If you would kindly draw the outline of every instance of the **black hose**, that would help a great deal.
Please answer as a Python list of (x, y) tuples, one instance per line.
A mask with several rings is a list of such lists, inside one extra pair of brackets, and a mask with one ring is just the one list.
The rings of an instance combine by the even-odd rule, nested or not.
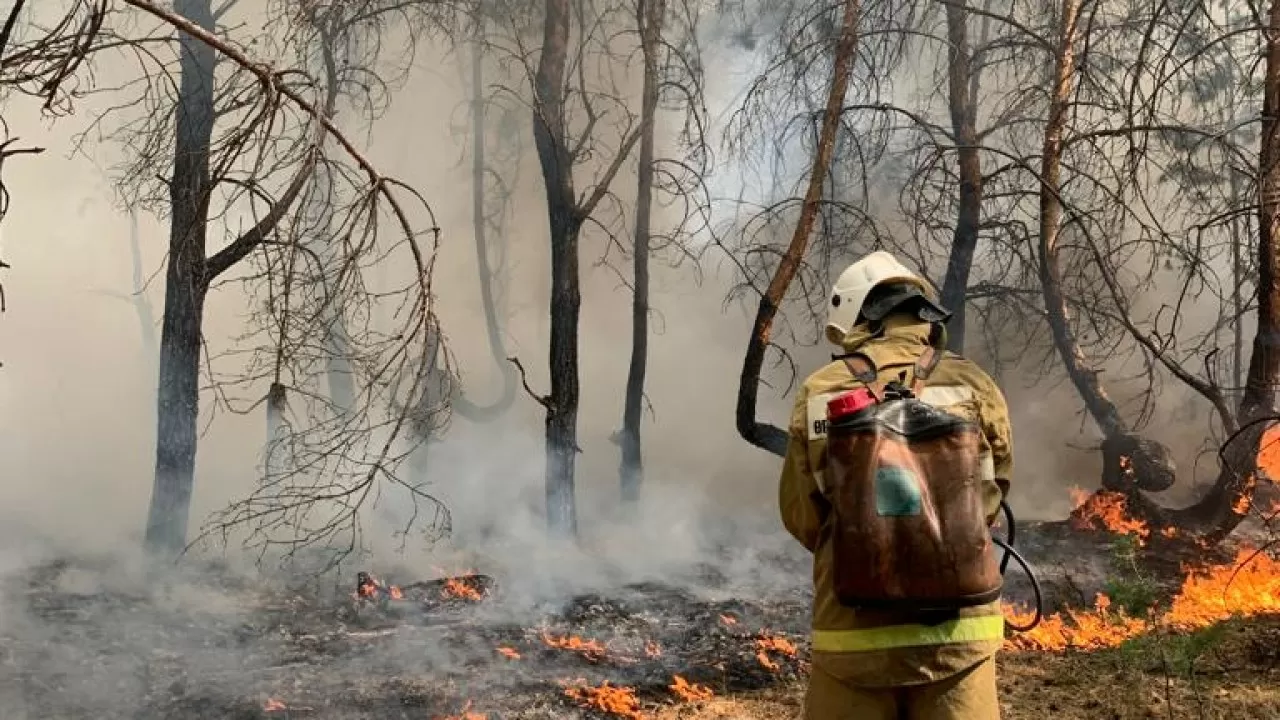
[[(1011, 508), (1005, 500), (1001, 500), (1000, 507), (1005, 517), (1006, 531), (1006, 541), (1010, 549), (1015, 546), (1016, 538), (1016, 525)], [(1003, 577), (1006, 572), (1011, 550), (1006, 550), (1000, 565), (1000, 572)]]
[(1002, 500), (1000, 506), (1006, 520), (1006, 540), (1001, 540), (993, 537), (993, 542), (998, 545), (1005, 551), (1000, 564), (1000, 572), (1002, 576), (1006, 573), (1008, 562), (1011, 557), (1022, 567), (1032, 586), (1035, 599), (1035, 614), (1030, 624), (1026, 626), (1007, 625), (1015, 632), (1026, 632), (1036, 627), (1043, 619), (1043, 597), (1037, 578), (1027, 562), (1017, 551), (1014, 546), (1016, 538), (1016, 523), (1011, 508), (1006, 501)]
[(1026, 632), (1039, 625), (1043, 617), (1043, 597), (1038, 581), (1027, 562), (1012, 546), (997, 538), (993, 538), (993, 542), (1002, 547), (1006, 552), (1006, 558), (1012, 556), (1024, 570), (1032, 586), (1035, 599), (1035, 614), (1031, 623), (1025, 626), (1008, 625), (1009, 628), (1016, 632)]

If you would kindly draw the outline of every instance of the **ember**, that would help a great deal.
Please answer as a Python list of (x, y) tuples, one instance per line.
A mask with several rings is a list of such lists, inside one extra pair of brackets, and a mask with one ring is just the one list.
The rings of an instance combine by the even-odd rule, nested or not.
[(541, 637), (544, 643), (550, 647), (577, 652), (589, 660), (596, 662), (603, 658), (607, 652), (604, 646), (594, 639), (584, 640), (576, 636), (555, 636), (543, 631)]
[(521, 655), (514, 648), (508, 647), (498, 647), (497, 650), (500, 654), (509, 659), (516, 660), (521, 659)]
[(723, 624), (727, 626), (731, 626), (736, 625), (738, 621), (735, 617), (725, 614), (720, 615), (720, 620)]
[(263, 711), (269, 713), (287, 710), (287, 705), (281, 701), (274, 698), (268, 698), (263, 704)]
[(634, 688), (612, 686), (607, 680), (597, 687), (588, 686), (580, 680), (573, 685), (566, 687), (564, 691), (565, 695), (575, 700), (582, 706), (599, 710), (629, 720), (643, 720), (639, 701), (636, 696)]
[(462, 710), (460, 715), (443, 717), (437, 720), (487, 720), (487, 714), (473, 712), (469, 710), (472, 706), (471, 701), (467, 701)]
[(1101, 491), (1090, 494), (1076, 486), (1069, 490), (1076, 506), (1071, 515), (1073, 524), (1079, 529), (1102, 529), (1116, 534), (1136, 536), (1139, 545), (1143, 545), (1150, 534), (1150, 528), (1143, 521), (1131, 517), (1127, 514), (1126, 499), (1122, 493), (1107, 491)]
[(714, 692), (704, 685), (694, 683), (690, 683), (683, 677), (679, 675), (674, 675), (672, 684), (668, 686), (672, 693), (682, 700), (692, 702), (709, 700), (714, 697)]
[(648, 657), (655, 658), (662, 656), (662, 650), (661, 645), (656, 642), (648, 639), (645, 643), (644, 653)]

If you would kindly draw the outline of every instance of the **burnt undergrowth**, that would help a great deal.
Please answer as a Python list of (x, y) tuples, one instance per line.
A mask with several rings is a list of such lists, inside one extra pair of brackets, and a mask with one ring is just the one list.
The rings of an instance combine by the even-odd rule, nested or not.
[(397, 596), (359, 597), (354, 586), (328, 597), (291, 591), (276, 583), (254, 583), (214, 567), (193, 579), (144, 581), (111, 575), (111, 569), (79, 566), (65, 561), (34, 568), (7, 583), (0, 631), (0, 698), (6, 718), (129, 718), (133, 720), (228, 718), (597, 718), (602, 712), (568, 696), (565, 688), (603, 685), (630, 689), (641, 707), (681, 702), (673, 687), (675, 675), (720, 695), (793, 681), (803, 673), (807, 599), (799, 588), (794, 597), (744, 600), (662, 583), (633, 583), (605, 592), (580, 594), (537, 612), (510, 610), (501, 582), (475, 574), (396, 586)]

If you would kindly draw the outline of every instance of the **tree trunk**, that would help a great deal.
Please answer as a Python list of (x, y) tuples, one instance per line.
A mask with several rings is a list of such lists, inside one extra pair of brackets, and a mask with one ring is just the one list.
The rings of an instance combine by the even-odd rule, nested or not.
[(1040, 202), (1040, 277), (1051, 333), (1069, 376), (1093, 417), (1106, 437), (1125, 435), (1128, 429), (1117, 408), (1099, 381), (1097, 372), (1087, 367), (1087, 362), (1070, 325), (1068, 308), (1061, 284), (1061, 273), (1059, 265), (1059, 242), (1063, 213), (1060, 191), (1062, 142), (1075, 75), (1075, 45), (1082, 0), (1064, 0), (1060, 43), (1055, 63), (1053, 92), (1044, 134), (1041, 175)]
[[(1247, 233), (1247, 222), (1241, 223), (1242, 218), (1232, 218), (1229, 225), (1231, 238), (1232, 258), (1232, 305), (1233, 317), (1231, 395), (1237, 404), (1242, 400), (1245, 371), (1243, 356), (1244, 336), (1242, 322), (1244, 311), (1242, 288), (1244, 280), (1244, 256), (1243, 237), (1246, 233), (1240, 231), (1240, 225), (1244, 224)], [(1233, 198), (1239, 197), (1239, 176), (1232, 170), (1231, 181)]]
[(621, 446), (620, 482), (623, 501), (630, 503), (637, 501), (643, 477), (643, 467), (641, 445), (641, 424), (646, 374), (649, 306), (649, 266), (656, 113), (658, 102), (658, 55), (665, 9), (665, 0), (639, 0), (637, 16), (644, 64), (637, 197), (635, 210), (633, 299), (632, 314), (632, 349), (625, 392)]
[(1039, 247), (1040, 277), (1047, 316), (1053, 339), (1069, 377), (1104, 436), (1103, 451), (1103, 488), (1127, 493), (1135, 502), (1146, 502), (1136, 489), (1163, 490), (1174, 484), (1175, 472), (1171, 456), (1163, 445), (1133, 435), (1100, 381), (1098, 372), (1090, 368), (1070, 325), (1069, 311), (1061, 282), (1059, 247), (1064, 209), (1060, 195), (1063, 138), (1076, 71), (1076, 49), (1082, 0), (1063, 0), (1061, 35), (1055, 65), (1051, 100), (1044, 135), (1041, 170)]
[(1280, 0), (1272, 0), (1263, 34), (1265, 66), (1258, 186), (1258, 243), (1257, 324), (1244, 388), (1238, 411), (1238, 425), (1242, 428), (1224, 449), (1219, 478), (1208, 494), (1185, 512), (1190, 517), (1207, 525), (1206, 539), (1213, 543), (1229, 535), (1246, 516), (1256, 487), (1257, 459), (1262, 435), (1276, 414), (1276, 385), (1280, 377)]
[[(147, 549), (162, 554), (175, 554), (185, 547), (194, 476), (197, 433), (201, 330), (203, 309), (207, 288), (205, 277), (206, 219), (210, 184), (209, 153), (214, 120), (215, 60), (213, 48), (194, 38), (180, 33), (181, 78), (176, 113), (176, 136), (173, 173), (170, 185), (171, 216), (166, 291), (161, 337), (157, 402), (157, 433), (155, 475), (145, 538)], [(213, 32), (214, 24), (210, 0), (177, 0), (175, 10), (203, 29)]]
[(133, 303), (138, 320), (142, 344), (148, 367), (156, 367), (159, 351), (159, 346), (157, 341), (153, 308), (149, 298), (146, 293), (146, 283), (144, 275), (136, 213), (130, 209), (130, 247), (131, 251)]
[(490, 262), (486, 212), (486, 107), (483, 68), (485, 37), (483, 14), (477, 13), (475, 18), (476, 28), (472, 46), (472, 126), (473, 146), (472, 171), (473, 183), (472, 194), (474, 239), (477, 261), (479, 286), (492, 360), (503, 374), (503, 387), (501, 395), (492, 405), (482, 406), (472, 402), (458, 384), (460, 391), (454, 399), (454, 410), (461, 416), (473, 422), (491, 422), (501, 416), (514, 402), (518, 380), (515, 367), (506, 360), (506, 352), (493, 289), (493, 273)]
[(860, 0), (846, 0), (843, 4), (843, 20), (833, 60), (832, 78), (810, 176), (799, 219), (790, 243), (760, 301), (744, 358), (740, 379), (736, 411), (736, 426), (741, 436), (750, 443), (777, 455), (785, 455), (789, 434), (785, 429), (755, 421), (760, 375), (773, 323), (781, 303), (805, 255), (810, 234), (816, 221), (838, 131), (856, 45)]
[(534, 138), (544, 181), (549, 219), (551, 272), (549, 366), (551, 390), (546, 400), (546, 490), (547, 518), (550, 529), (557, 534), (576, 536), (577, 526), (574, 486), (577, 417), (579, 401), (578, 336), (580, 301), (578, 241), (581, 221), (577, 211), (572, 174), (572, 158), (567, 145), (564, 82), (570, 30), (570, 0), (546, 0), (543, 41), (534, 88)]
[(957, 218), (941, 298), (942, 305), (954, 313), (947, 324), (949, 350), (963, 354), (965, 340), (967, 287), (980, 230), (983, 181), (976, 128), (978, 82), (972, 60), (972, 51), (968, 39), (968, 12), (965, 0), (946, 6), (949, 43), (949, 105), (958, 158), (959, 193)]

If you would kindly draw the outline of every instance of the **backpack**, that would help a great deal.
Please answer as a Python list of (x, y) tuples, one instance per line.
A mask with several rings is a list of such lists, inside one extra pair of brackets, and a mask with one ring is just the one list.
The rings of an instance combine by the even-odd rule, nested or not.
[(831, 505), (830, 528), (833, 557), (833, 590), (840, 603), (851, 607), (929, 611), (950, 610), (988, 603), (999, 598), (1003, 582), (993, 548), (982, 497), (980, 426), (918, 399), (942, 354), (931, 346), (917, 360), (911, 385), (905, 387), (905, 371), (897, 381), (881, 382), (869, 358), (859, 355), (844, 357), (845, 365), (867, 386), (833, 397), (828, 404), (826, 496)]

